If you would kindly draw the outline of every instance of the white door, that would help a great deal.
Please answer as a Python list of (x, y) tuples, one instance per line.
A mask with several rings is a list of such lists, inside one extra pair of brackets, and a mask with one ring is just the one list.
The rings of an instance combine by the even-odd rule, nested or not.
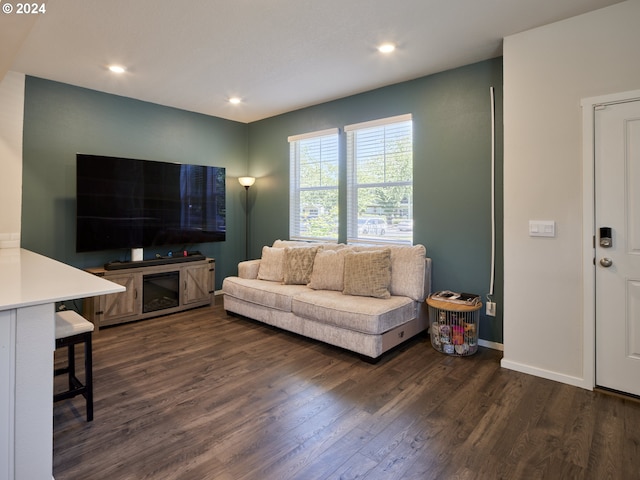
[[(607, 388), (640, 396), (640, 100), (595, 108), (595, 227), (596, 335), (596, 385)], [(611, 242), (607, 247), (606, 233), (601, 227), (611, 228)]]

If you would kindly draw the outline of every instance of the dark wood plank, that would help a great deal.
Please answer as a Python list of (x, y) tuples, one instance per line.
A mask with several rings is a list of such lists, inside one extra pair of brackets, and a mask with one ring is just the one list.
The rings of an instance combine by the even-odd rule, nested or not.
[[(54, 473), (56, 480), (100, 479), (211, 479), (232, 480), (275, 479), (500, 479), (559, 478), (592, 479), (640, 478), (640, 404), (632, 400), (592, 392), (500, 368), (500, 352), (482, 348), (474, 357), (453, 358), (434, 351), (425, 335), (412, 340), (374, 364), (366, 363), (354, 354), (243, 318), (227, 316), (217, 300), (217, 305), (144, 321), (102, 329), (94, 338), (95, 420), (88, 424), (84, 418), (84, 400), (79, 397), (54, 404)], [(58, 351), (55, 364), (65, 361)]]

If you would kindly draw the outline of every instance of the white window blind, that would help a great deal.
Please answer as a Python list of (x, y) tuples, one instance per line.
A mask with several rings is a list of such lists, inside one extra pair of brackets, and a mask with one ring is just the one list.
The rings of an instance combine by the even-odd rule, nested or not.
[(365, 242), (370, 243), (413, 243), (413, 153), (412, 116), (408, 114), (399, 116), (346, 126), (347, 140), (347, 240), (351, 243)]
[(338, 180), (339, 161), (338, 128), (289, 137), (290, 149), (290, 238), (297, 239), (338, 240)]

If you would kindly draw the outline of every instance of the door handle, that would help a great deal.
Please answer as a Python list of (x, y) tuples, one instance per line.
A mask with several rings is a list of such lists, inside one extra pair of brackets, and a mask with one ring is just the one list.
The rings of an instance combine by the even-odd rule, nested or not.
[(602, 267), (609, 268), (613, 263), (611, 259), (606, 257), (604, 257), (599, 262)]

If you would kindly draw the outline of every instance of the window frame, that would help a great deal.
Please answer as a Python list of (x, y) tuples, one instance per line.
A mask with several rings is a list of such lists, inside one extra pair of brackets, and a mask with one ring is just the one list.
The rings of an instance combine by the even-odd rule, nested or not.
[[(289, 238), (293, 240), (320, 241), (338, 241), (339, 203), (338, 203), (340, 187), (339, 169), (340, 163), (340, 132), (337, 127), (323, 130), (296, 135), (288, 137), (290, 156), (290, 182), (289, 223)], [(335, 185), (301, 186), (301, 155), (300, 150), (301, 142), (312, 140), (320, 141), (321, 157), (322, 157), (322, 141), (327, 139), (335, 144), (335, 159), (330, 159), (326, 162), (335, 162), (336, 174), (336, 180)], [(334, 234), (325, 236), (311, 235), (304, 235), (302, 231), (301, 210), (302, 204), (301, 193), (314, 191), (318, 192), (335, 190), (337, 211), (335, 217), (336, 229)]]
[[(347, 167), (347, 243), (413, 244), (413, 229), (410, 237), (405, 239), (398, 233), (394, 236), (387, 236), (388, 231), (381, 234), (375, 233), (373, 237), (364, 237), (359, 234), (359, 223), (360, 219), (358, 201), (358, 190), (362, 188), (374, 188), (378, 186), (410, 186), (410, 194), (408, 199), (406, 220), (413, 222), (413, 134), (413, 121), (412, 114), (404, 114), (345, 126), (344, 131), (346, 135), (347, 151), (346, 159)], [(384, 129), (381, 136), (385, 136), (385, 128), (402, 123), (409, 123), (409, 130), (411, 151), (410, 152), (411, 158), (410, 163), (411, 179), (404, 181), (389, 181), (362, 183), (358, 183), (357, 138), (358, 133), (374, 130), (378, 128)], [(388, 145), (384, 137), (383, 156), (386, 161)], [(386, 214), (374, 214), (374, 216), (366, 218), (384, 217)]]

